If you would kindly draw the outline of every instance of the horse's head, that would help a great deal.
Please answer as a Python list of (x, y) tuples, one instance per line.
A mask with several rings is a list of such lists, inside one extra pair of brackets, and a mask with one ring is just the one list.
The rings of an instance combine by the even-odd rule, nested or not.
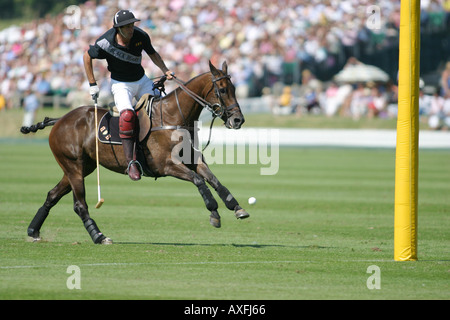
[(222, 66), (222, 70), (217, 69), (209, 62), (210, 69), (212, 76), (212, 81), (213, 85), (212, 90), (214, 93), (214, 98), (212, 98), (213, 103), (212, 107), (215, 114), (219, 116), (224, 122), (226, 127), (232, 129), (240, 129), (245, 120), (235, 95), (235, 88), (227, 72), (227, 64), (225, 61)]

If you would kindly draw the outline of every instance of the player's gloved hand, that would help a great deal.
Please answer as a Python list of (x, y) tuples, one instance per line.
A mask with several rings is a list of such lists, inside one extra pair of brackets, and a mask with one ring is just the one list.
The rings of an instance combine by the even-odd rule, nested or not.
[(175, 77), (175, 73), (169, 70), (169, 71), (166, 72), (165, 75), (167, 79), (167, 80), (171, 80)]
[(90, 90), (89, 88), (90, 94), (91, 96), (94, 101), (99, 97), (99, 90), (100, 92), (99, 88), (96, 83), (92, 83), (94, 84), (90, 84)]

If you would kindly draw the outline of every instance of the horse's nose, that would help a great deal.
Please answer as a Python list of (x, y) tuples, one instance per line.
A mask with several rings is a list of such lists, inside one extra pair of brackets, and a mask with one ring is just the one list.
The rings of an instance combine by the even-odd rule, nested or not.
[(234, 128), (235, 128), (239, 129), (242, 125), (244, 122), (245, 121), (243, 117), (241, 118), (242, 117), (237, 117), (235, 118), (234, 119)]

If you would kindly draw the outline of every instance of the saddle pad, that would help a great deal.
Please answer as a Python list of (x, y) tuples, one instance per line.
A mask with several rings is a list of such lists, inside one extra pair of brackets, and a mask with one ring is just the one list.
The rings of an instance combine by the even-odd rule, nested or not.
[[(106, 113), (100, 120), (98, 133), (99, 141), (106, 144), (117, 144), (121, 145), (122, 141), (119, 135), (119, 117), (117, 109), (113, 108), (110, 112)], [(138, 102), (135, 108), (137, 115), (138, 120), (137, 121), (136, 128), (137, 136), (140, 142), (144, 140), (149, 133), (151, 128), (151, 124), (148, 116), (144, 116), (150, 113), (151, 115), (151, 110), (154, 97), (148, 94), (144, 94)]]
[(119, 135), (119, 117), (113, 117), (108, 111), (100, 120), (98, 133), (99, 141), (103, 143), (110, 144), (123, 144)]
[[(108, 111), (101, 119), (99, 125), (98, 133), (99, 141), (105, 144), (112, 144), (121, 145), (122, 143), (121, 139), (119, 135), (119, 117), (114, 116)], [(151, 177), (158, 177), (148, 166), (147, 161), (142, 148), (138, 145), (136, 154), (138, 162), (141, 164), (143, 170), (144, 176)]]

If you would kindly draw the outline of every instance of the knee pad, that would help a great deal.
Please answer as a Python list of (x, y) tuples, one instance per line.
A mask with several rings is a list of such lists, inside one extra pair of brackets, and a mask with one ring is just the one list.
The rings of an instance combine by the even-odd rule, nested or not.
[(120, 138), (124, 139), (129, 138), (134, 138), (135, 134), (135, 129), (137, 117), (134, 111), (129, 109), (125, 109), (127, 110), (123, 110), (120, 114), (119, 123), (119, 134)]

